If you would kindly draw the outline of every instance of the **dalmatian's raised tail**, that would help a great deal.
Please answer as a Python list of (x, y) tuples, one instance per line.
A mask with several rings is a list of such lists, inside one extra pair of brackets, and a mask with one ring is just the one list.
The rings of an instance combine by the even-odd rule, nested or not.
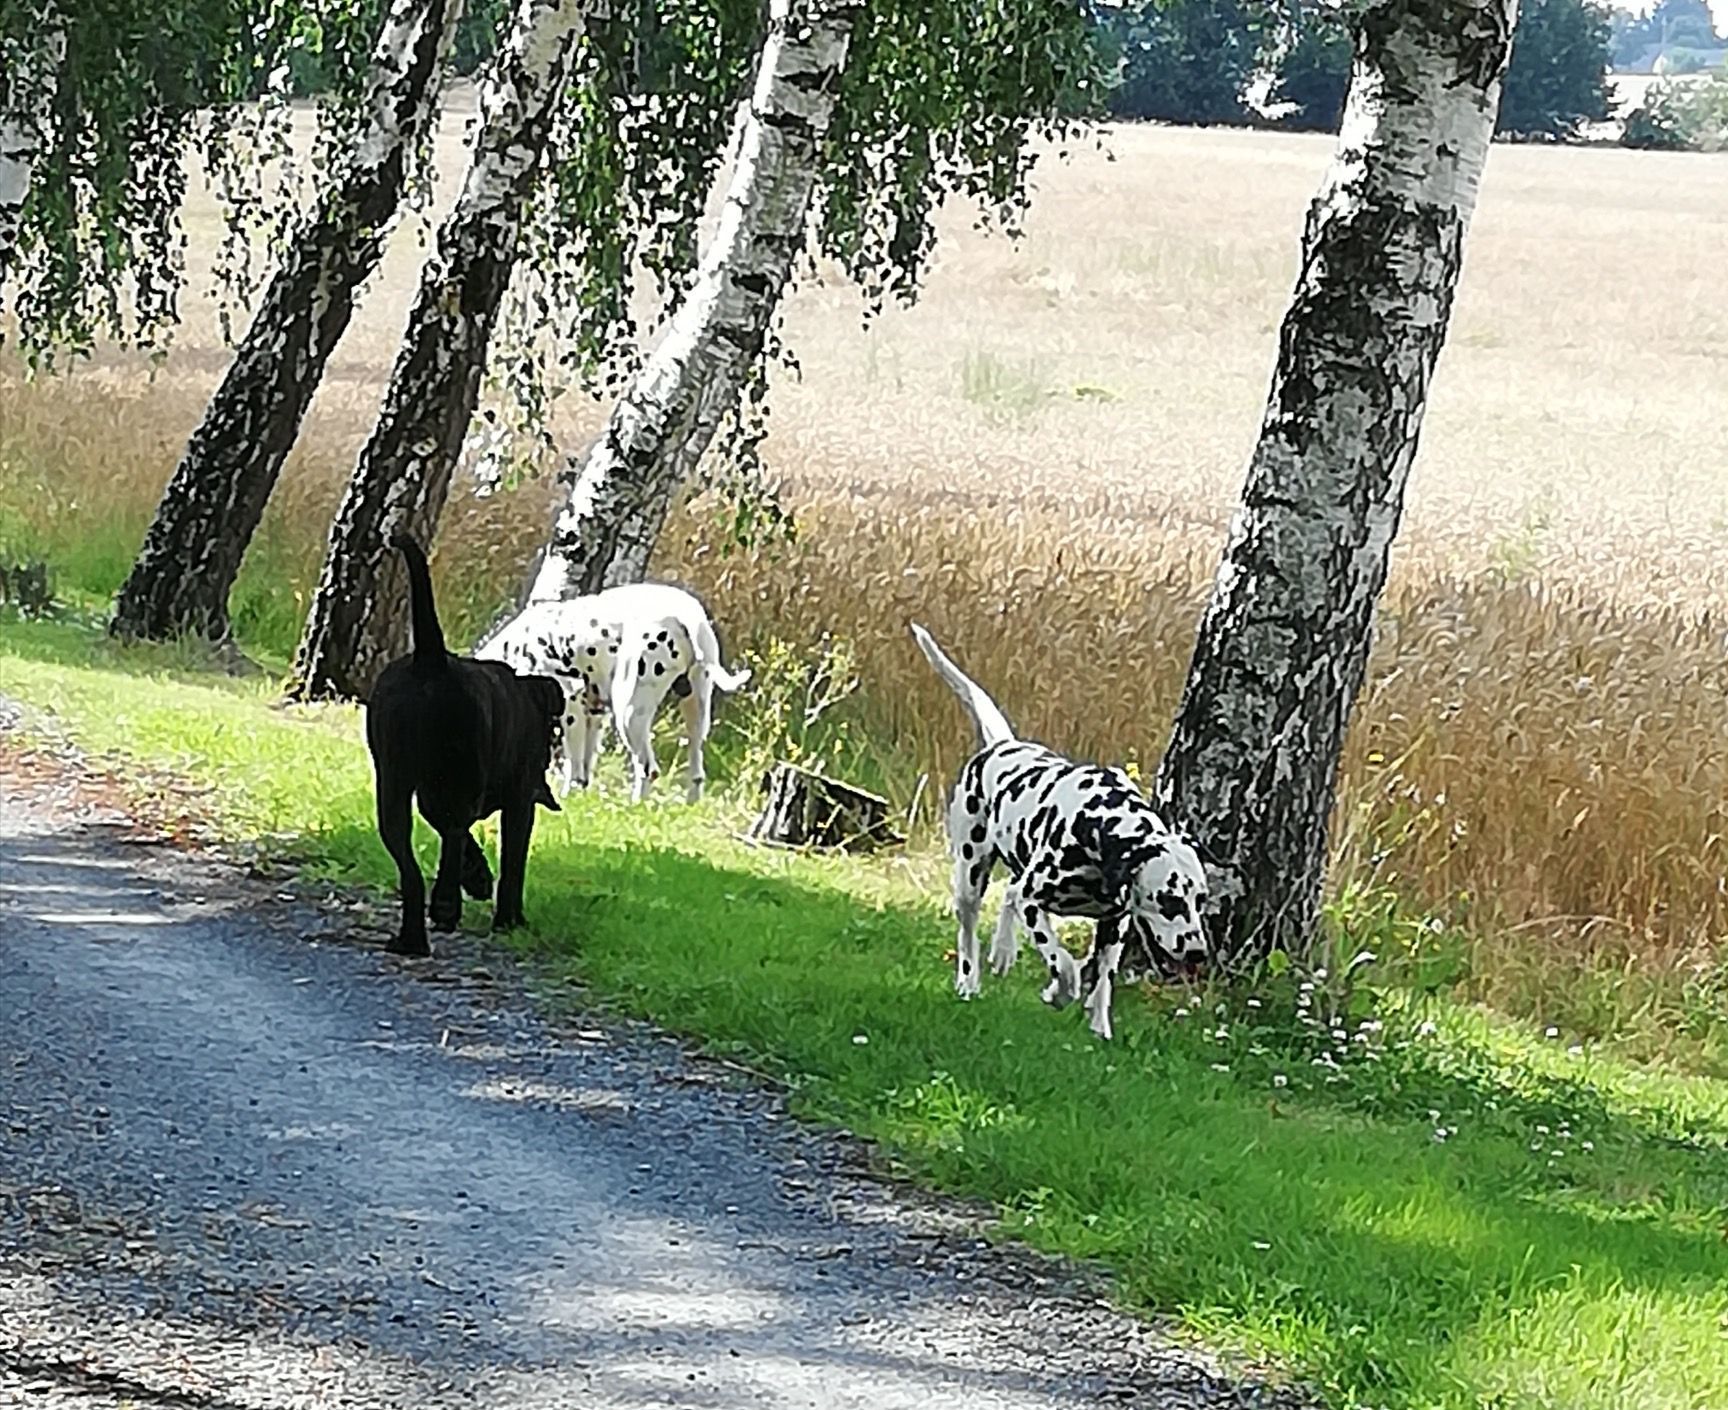
[(750, 681), (752, 672), (747, 667), (734, 672), (728, 671), (722, 663), (721, 648), (717, 633), (705, 613), (681, 614), (681, 624), (689, 637), (695, 654), (718, 689), (729, 694), (739, 691)]
[(1003, 713), (990, 696), (981, 687), (962, 672), (921, 625), (911, 623), (910, 628), (920, 648), (938, 673), (960, 698), (974, 722), (982, 747), (1016, 739), (1015, 731)]

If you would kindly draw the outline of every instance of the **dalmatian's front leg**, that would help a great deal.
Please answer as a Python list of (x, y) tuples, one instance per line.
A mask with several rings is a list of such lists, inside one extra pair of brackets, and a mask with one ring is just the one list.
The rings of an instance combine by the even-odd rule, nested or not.
[(1020, 901), (1018, 884), (1011, 882), (1006, 893), (989, 954), (990, 969), (997, 976), (1004, 976), (1012, 969), (1018, 954), (1018, 928)]
[(1021, 915), (1050, 977), (1040, 996), (1043, 1002), (1057, 1009), (1064, 1008), (1079, 996), (1078, 969), (1074, 958), (1059, 942), (1047, 912), (1028, 899), (1021, 904)]
[(1091, 1030), (1100, 1040), (1109, 1041), (1113, 1036), (1111, 1015), (1113, 998), (1113, 982), (1124, 947), (1120, 918), (1110, 917), (1100, 920), (1094, 940), (1093, 954), (1088, 956), (1081, 972), (1088, 977), (1095, 971), (1096, 977), (1084, 1002)]
[(1050, 919), (1048, 903), (1054, 896), (1056, 879), (1061, 873), (1061, 863), (1054, 853), (1044, 852), (1034, 857), (1019, 881), (1019, 913), (1051, 978), (1040, 996), (1044, 1002), (1056, 1008), (1065, 1007), (1080, 996), (1079, 968), (1074, 958), (1059, 942)]
[(562, 741), (557, 765), (558, 795), (563, 797), (568, 795), (581, 773), (578, 761), (581, 750), (586, 723), (579, 697), (567, 699)]

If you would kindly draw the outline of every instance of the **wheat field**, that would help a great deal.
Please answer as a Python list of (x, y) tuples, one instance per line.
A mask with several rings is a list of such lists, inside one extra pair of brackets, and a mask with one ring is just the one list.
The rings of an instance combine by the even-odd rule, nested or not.
[[(1371, 680), (1356, 715), (1337, 822), (1334, 891), (1345, 903), (1395, 895), (1404, 913), (1472, 936), (1477, 989), (1539, 1011), (1559, 975), (1586, 971), (1632, 986), (1663, 980), (1728, 1011), (1727, 795), (1728, 351), (1718, 292), (1728, 217), (1728, 163), (1684, 155), (1499, 147), (1492, 154), (1382, 612)], [(1027, 732), (1074, 751), (1152, 766), (1168, 729), (1213, 565), (1256, 433), (1307, 204), (1331, 150), (1328, 138), (1135, 127), (1108, 132), (1103, 149), (1043, 160), (1023, 241), (979, 233), (966, 210), (950, 210), (922, 302), (863, 325), (857, 292), (819, 271), (804, 279), (785, 316), (800, 375), (776, 374), (766, 461), (800, 524), (796, 543), (728, 554), (713, 506), (697, 502), (667, 532), (659, 569), (702, 590), (736, 647), (843, 645), (857, 665), (864, 719), (912, 777), (948, 775), (968, 744), (962, 715), (914, 650), (904, 624), (922, 619)], [(29, 383), (7, 369), (0, 399), (0, 524), (99, 561), (89, 571), (116, 579), (225, 359), (208, 301), (193, 296), (178, 346), (162, 366), (107, 352), (67, 378)], [(369, 423), (405, 313), (425, 227), (404, 227), (321, 391), (259, 543), (238, 619), (290, 613), (314, 580), (329, 509)], [(546, 486), (484, 498), (461, 493), (448, 514), (437, 563), (454, 611), (484, 612), (514, 585), (547, 515)], [(202, 199), (187, 212), (194, 272), (206, 265), (218, 221)], [(580, 448), (605, 409), (587, 402), (560, 411), (562, 442)], [(441, 203), (460, 169), (460, 113), (446, 121)]]

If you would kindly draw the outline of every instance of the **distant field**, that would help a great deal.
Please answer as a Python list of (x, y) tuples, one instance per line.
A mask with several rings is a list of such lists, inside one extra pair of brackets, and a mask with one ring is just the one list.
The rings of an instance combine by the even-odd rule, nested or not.
[[(1339, 820), (1339, 915), (1378, 915), (1387, 901), (1471, 938), (1473, 982), (1482, 995), (1587, 1030), (1728, 1031), (1728, 907), (1721, 839), (1728, 834), (1728, 683), (1722, 614), (1728, 598), (1728, 342), (1721, 316), (1721, 258), (1728, 230), (1728, 163), (1694, 156), (1506, 147), (1493, 151), (1450, 342), (1439, 371)], [(950, 770), (965, 742), (961, 718), (910, 646), (905, 620), (924, 619), (1031, 733), (1108, 757), (1155, 761), (1179, 690), (1196, 616), (1258, 425), (1305, 210), (1330, 149), (1329, 138), (1136, 128), (1110, 133), (1108, 150), (1045, 163), (1025, 241), (982, 236), (953, 211), (923, 302), (862, 329), (854, 290), (807, 282), (787, 314), (803, 377), (777, 381), (767, 458), (804, 524), (794, 548), (722, 557), (710, 512), (686, 514), (664, 547), (664, 568), (707, 589), (730, 641), (760, 650), (776, 639), (809, 653), (828, 632), (857, 659), (862, 713), (882, 777), (909, 798), (920, 770)], [(33, 537), (92, 588), (112, 588), (223, 360), (206, 307), (195, 300), (180, 347), (151, 381), (142, 362), (112, 357), (55, 384), (0, 383), (0, 533)], [(243, 594), (242, 619), (260, 638), (287, 642), (315, 571), (330, 503), (365, 431), (405, 313), (419, 252), (406, 230), (321, 392)], [(439, 564), (450, 594), (477, 616), (510, 589), (543, 521), (544, 492), (530, 490), (454, 507)], [(197, 265), (216, 229), (204, 206), (190, 212)], [(563, 434), (580, 446), (604, 408), (570, 413)]]

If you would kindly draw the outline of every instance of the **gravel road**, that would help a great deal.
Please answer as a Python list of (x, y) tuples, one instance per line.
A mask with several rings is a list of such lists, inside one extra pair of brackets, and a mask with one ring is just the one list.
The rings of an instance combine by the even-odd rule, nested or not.
[(1208, 1360), (1109, 1308), (1074, 1273), (980, 1240), (973, 1214), (865, 1177), (859, 1145), (809, 1132), (785, 1117), (775, 1095), (649, 1031), (541, 1017), (508, 962), (476, 940), (442, 941), (432, 961), (399, 962), (343, 916), (204, 854), (165, 845), (119, 815), (88, 781), (22, 762), (0, 736), (0, 1405), (187, 1407), (847, 1407), (987, 1410), (1110, 1404), (1180, 1407), (1271, 1404), (1283, 1397), (1224, 1378)]

